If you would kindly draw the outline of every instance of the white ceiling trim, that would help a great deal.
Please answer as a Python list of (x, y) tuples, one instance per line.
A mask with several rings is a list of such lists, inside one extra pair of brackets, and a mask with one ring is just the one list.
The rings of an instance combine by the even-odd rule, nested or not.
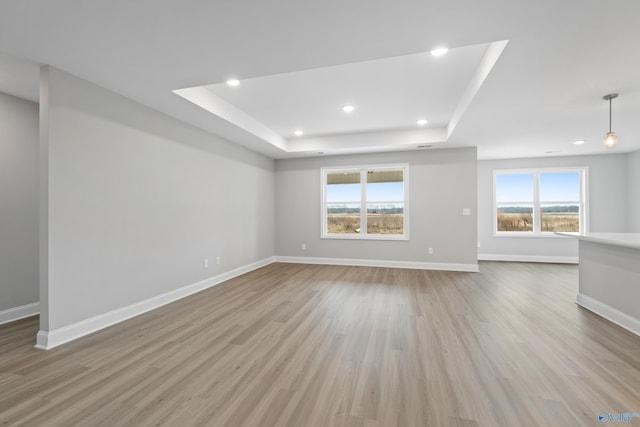
[(462, 118), (464, 114), (487, 77), (495, 65), (498, 59), (506, 47), (508, 40), (503, 40), (490, 43), (481, 61), (464, 94), (461, 98), (447, 126), (446, 139), (448, 140), (455, 128)]
[(202, 86), (173, 90), (174, 93), (241, 129), (257, 137), (264, 142), (283, 151), (284, 153), (296, 155), (375, 152), (379, 151), (415, 149), (419, 146), (438, 144), (446, 142), (459, 122), (502, 53), (508, 41), (504, 40), (489, 43), (470, 80), (457, 103), (450, 118), (444, 126), (413, 129), (395, 129), (323, 135), (286, 139), (264, 123), (217, 95), (207, 86)]
[(198, 106), (244, 130), (256, 136), (262, 140), (284, 151), (288, 151), (286, 140), (262, 123), (238, 108), (217, 96), (204, 86), (174, 90), (173, 92), (178, 95)]
[(373, 152), (385, 149), (395, 150), (406, 149), (415, 149), (420, 145), (429, 145), (441, 143), (446, 141), (446, 127), (435, 128), (404, 130), (380, 131), (335, 135), (310, 138), (304, 138), (294, 141), (289, 141), (288, 148), (288, 153), (305, 154), (323, 152), (324, 154)]

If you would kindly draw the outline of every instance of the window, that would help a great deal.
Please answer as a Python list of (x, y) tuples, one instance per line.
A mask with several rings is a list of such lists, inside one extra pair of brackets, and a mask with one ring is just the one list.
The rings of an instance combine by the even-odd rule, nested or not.
[(573, 232), (577, 233), (585, 231), (587, 210), (586, 205), (586, 190), (587, 168), (511, 170), (494, 171), (494, 204), (495, 208), (494, 231), (499, 235), (548, 235), (554, 232)]
[(385, 166), (330, 168), (322, 168), (322, 219), (322, 238), (369, 239), (408, 239), (407, 199), (408, 189), (408, 165), (385, 165)]

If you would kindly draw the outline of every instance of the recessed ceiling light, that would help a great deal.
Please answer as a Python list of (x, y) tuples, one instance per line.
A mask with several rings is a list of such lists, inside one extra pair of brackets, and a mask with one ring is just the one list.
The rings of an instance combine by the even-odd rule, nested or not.
[(439, 48), (435, 48), (430, 51), (431, 55), (436, 56), (441, 56), (447, 53), (448, 52), (448, 48), (444, 47), (437, 47)]
[(417, 120), (417, 125), (421, 126), (425, 126), (426, 125), (428, 121), (425, 119), (421, 119)]
[(294, 134), (297, 136), (301, 136), (305, 133), (302, 130), (298, 129), (294, 131)]
[(576, 140), (578, 141), (574, 141), (573, 144), (576, 145), (581, 145), (585, 143), (587, 141), (583, 140)]
[(239, 80), (235, 79), (230, 79), (226, 81), (226, 84), (233, 87), (239, 86), (240, 82)]
[(350, 104), (347, 104), (342, 106), (342, 110), (347, 113), (351, 113), (355, 108), (354, 106)]

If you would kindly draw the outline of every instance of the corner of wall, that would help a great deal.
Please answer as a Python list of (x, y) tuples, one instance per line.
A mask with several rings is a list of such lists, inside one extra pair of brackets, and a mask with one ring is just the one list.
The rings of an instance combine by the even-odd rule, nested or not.
[(627, 177), (626, 181), (627, 189), (627, 204), (626, 208), (627, 218), (627, 232), (640, 233), (640, 215), (637, 214), (640, 212), (640, 150), (626, 154)]

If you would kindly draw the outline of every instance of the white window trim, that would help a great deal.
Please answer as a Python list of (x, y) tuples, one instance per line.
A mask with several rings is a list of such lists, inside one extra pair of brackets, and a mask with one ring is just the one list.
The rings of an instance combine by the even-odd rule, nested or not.
[[(324, 167), (321, 168), (321, 177), (320, 181), (321, 189), (321, 239), (327, 239), (358, 240), (384, 240), (388, 241), (409, 240), (409, 163), (401, 163), (399, 164), (388, 164)], [(404, 199), (403, 203), (404, 221), (404, 235), (376, 234), (367, 234), (365, 225), (366, 223), (366, 187), (363, 183), (363, 174), (366, 175), (366, 170), (385, 170), (383, 169), (403, 170), (403, 179)], [(326, 177), (328, 173), (337, 171), (343, 172), (351, 172), (360, 171), (361, 175), (361, 207), (360, 211), (361, 227), (364, 233), (356, 234), (331, 234), (326, 232), (327, 228), (326, 201)]]
[[(540, 205), (549, 203), (558, 204), (565, 204), (575, 203), (575, 201), (539, 201), (539, 174), (543, 173), (566, 172), (580, 172), (580, 192), (581, 200), (579, 203), (580, 217), (580, 221), (579, 225), (580, 233), (571, 233), (577, 235), (589, 232), (589, 204), (588, 200), (589, 188), (588, 190), (589, 181), (588, 177), (589, 169), (586, 165), (578, 167), (573, 166), (571, 167), (536, 168), (516, 169), (502, 169), (493, 171), (493, 210), (492, 214), (493, 220), (493, 237), (528, 237), (563, 238), (563, 236), (559, 236), (552, 232), (547, 232), (537, 231), (537, 226), (541, 215)], [(522, 174), (534, 174), (534, 201), (517, 201), (500, 203), (500, 205), (511, 204), (533, 204), (533, 232), (513, 231), (497, 231), (497, 210), (498, 204), (496, 198), (496, 176), (505, 174), (511, 175)]]

